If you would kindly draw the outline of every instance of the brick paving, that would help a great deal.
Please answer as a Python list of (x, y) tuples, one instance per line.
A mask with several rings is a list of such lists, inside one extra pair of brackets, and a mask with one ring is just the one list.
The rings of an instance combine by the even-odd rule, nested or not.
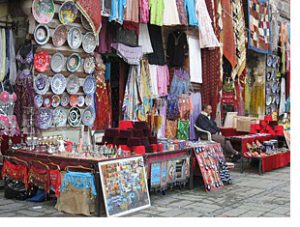
[[(165, 196), (159, 193), (151, 193), (151, 207), (126, 216), (129, 217), (290, 217), (290, 167), (286, 167), (259, 175), (255, 172), (247, 171), (243, 173), (236, 171), (232, 172), (233, 180), (233, 184), (226, 186), (221, 190), (214, 192), (206, 193), (201, 185), (195, 185), (194, 190), (182, 189), (183, 190), (175, 189), (171, 191), (167, 191)], [(56, 201), (50, 201), (37, 203), (22, 201), (8, 200), (3, 197), (3, 190), (0, 190), (0, 217), (74, 217), (76, 216), (56, 211), (54, 207)]]

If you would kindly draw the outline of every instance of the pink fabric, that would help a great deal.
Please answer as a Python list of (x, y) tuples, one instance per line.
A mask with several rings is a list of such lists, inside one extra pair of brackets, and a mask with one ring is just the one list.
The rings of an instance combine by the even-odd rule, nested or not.
[(139, 4), (140, 10), (140, 22), (143, 23), (148, 23), (149, 21), (149, 0), (140, 0), (140, 6)]
[(167, 96), (168, 94), (169, 76), (169, 70), (167, 65), (163, 65), (163, 66), (158, 65), (157, 68), (157, 78), (158, 92), (159, 96)]

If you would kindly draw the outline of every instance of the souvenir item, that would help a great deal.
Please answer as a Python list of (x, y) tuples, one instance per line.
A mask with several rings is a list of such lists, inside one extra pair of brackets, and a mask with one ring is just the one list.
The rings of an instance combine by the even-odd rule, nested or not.
[(37, 94), (41, 95), (45, 95), (49, 89), (50, 83), (47, 76), (48, 75), (42, 74), (41, 73), (37, 75), (34, 79), (34, 89)]
[(59, 74), (55, 74), (51, 81), (51, 88), (54, 94), (55, 94), (59, 95), (63, 93), (66, 87), (67, 83), (67, 81), (65, 77), (64, 76), (64, 75), (57, 73)]
[(36, 95), (34, 98), (34, 103), (36, 108), (40, 108), (43, 104), (43, 97), (40, 95)]
[(50, 34), (49, 29), (47, 25), (39, 24), (35, 29), (34, 34), (34, 38), (37, 44), (42, 45), (43, 45), (47, 43), (50, 37)]
[(86, 95), (92, 94), (95, 93), (96, 89), (96, 80), (93, 76), (90, 76), (86, 77), (86, 78), (83, 85), (83, 90)]
[(52, 123), (52, 111), (48, 108), (40, 108), (37, 113), (36, 118), (36, 126), (40, 129), (47, 129), (51, 127)]
[(266, 99), (266, 104), (267, 106), (271, 105), (272, 101), (272, 96), (270, 95), (268, 95)]
[(88, 106), (92, 105), (93, 101), (93, 96), (91, 95), (86, 95), (85, 99), (85, 103), (87, 107)]
[(35, 19), (38, 23), (42, 23), (45, 24), (49, 23), (52, 19), (54, 15), (55, 11), (55, 8), (53, 0), (34, 0), (32, 4), (32, 12)]
[(97, 44), (96, 39), (96, 38), (92, 32), (89, 32), (85, 34), (83, 38), (82, 43), (83, 50), (87, 53), (92, 53), (95, 49)]
[(89, 31), (92, 31), (92, 29), (90, 25), (89, 24), (89, 23), (83, 15), (81, 13), (81, 23), (84, 28)]
[(273, 61), (273, 59), (272, 55), (268, 55), (267, 60), (267, 65), (268, 67), (272, 67)]
[(41, 51), (37, 53), (36, 53), (34, 57), (34, 65), (35, 69), (39, 72), (45, 72), (48, 68), (50, 64), (50, 58), (49, 54), (45, 51)]
[(277, 90), (279, 86), (279, 83), (278, 82), (274, 82), (272, 86), (272, 92), (275, 93), (276, 93)]
[(59, 10), (59, 19), (62, 24), (68, 24), (74, 22), (74, 21), (77, 17), (78, 13), (78, 10), (75, 3), (72, 1), (68, 1), (61, 5), (61, 6)]
[(273, 70), (272, 75), (272, 80), (276, 81), (274, 80), (276, 80), (276, 72), (277, 71)]
[(94, 108), (90, 107), (87, 107), (84, 111), (82, 117), (82, 123), (86, 126), (90, 126), (88, 127), (92, 126), (95, 120), (96, 116)]
[(66, 126), (67, 121), (68, 117), (68, 114), (66, 109), (61, 107), (57, 107), (53, 112), (53, 123), (55, 127), (62, 127)]
[(77, 71), (80, 68), (81, 64), (81, 58), (79, 54), (75, 53), (74, 53), (68, 57), (67, 63), (67, 67), (68, 71), (72, 72), (72, 73)]
[(79, 90), (80, 86), (80, 82), (78, 77), (74, 75), (70, 75), (68, 78), (67, 87), (67, 92), (72, 95), (77, 94)]
[(53, 95), (52, 98), (52, 107), (56, 108), (57, 107), (59, 106), (60, 102), (60, 96), (56, 95)]
[(271, 81), (272, 77), (272, 72), (268, 72), (267, 75), (266, 79), (267, 79), (268, 82)]
[(83, 107), (85, 103), (85, 99), (83, 95), (79, 96), (77, 98), (77, 104), (79, 107)]
[(276, 68), (278, 59), (278, 57), (274, 55), (273, 58), (272, 67), (275, 68)]
[(266, 114), (269, 115), (273, 112), (271, 112), (271, 107), (268, 106), (266, 109)]
[(61, 100), (60, 103), (61, 101), (61, 106), (66, 107), (69, 103), (69, 95), (67, 93), (63, 93), (63, 95), (61, 96)]
[(58, 25), (55, 30), (52, 37), (52, 42), (55, 47), (59, 47), (63, 45), (66, 41), (68, 36), (68, 31), (66, 26), (61, 24), (62, 25)]
[(71, 107), (76, 107), (78, 102), (77, 100), (77, 96), (75, 95), (71, 95), (69, 98), (69, 102)]
[(79, 108), (75, 107), (74, 107), (72, 108), (71, 108), (69, 112), (68, 119), (69, 124), (73, 127), (79, 126), (81, 119), (81, 113)]
[(84, 68), (84, 72), (88, 74), (92, 74), (94, 71), (96, 66), (95, 63), (95, 58), (92, 56), (85, 58), (83, 68)]
[(47, 108), (51, 107), (51, 103), (52, 101), (49, 97), (45, 97), (47, 98), (44, 98), (43, 106)]
[(73, 27), (69, 30), (67, 40), (68, 41), (68, 45), (69, 45), (71, 49), (78, 49), (80, 46), (82, 42), (82, 35), (80, 29), (76, 27)]
[(280, 103), (280, 97), (278, 93), (276, 96), (276, 104), (279, 105)]
[(64, 55), (62, 53), (58, 52), (56, 53), (51, 57), (51, 61), (50, 66), (53, 72), (57, 73), (61, 72), (64, 66)]

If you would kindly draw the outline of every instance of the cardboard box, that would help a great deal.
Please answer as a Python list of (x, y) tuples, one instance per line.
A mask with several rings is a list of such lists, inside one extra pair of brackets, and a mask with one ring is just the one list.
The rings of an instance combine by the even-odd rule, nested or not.
[(251, 124), (259, 124), (259, 118), (252, 117), (236, 116), (238, 117), (234, 117), (234, 126), (238, 132), (250, 132), (250, 128)]

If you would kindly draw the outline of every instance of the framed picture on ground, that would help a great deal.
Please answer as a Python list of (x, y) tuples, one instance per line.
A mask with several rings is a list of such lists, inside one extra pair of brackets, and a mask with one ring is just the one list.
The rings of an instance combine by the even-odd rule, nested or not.
[(98, 163), (105, 206), (107, 216), (121, 216), (147, 208), (151, 206), (144, 164), (143, 157), (135, 157), (131, 158), (127, 158), (114, 160), (103, 162)]

